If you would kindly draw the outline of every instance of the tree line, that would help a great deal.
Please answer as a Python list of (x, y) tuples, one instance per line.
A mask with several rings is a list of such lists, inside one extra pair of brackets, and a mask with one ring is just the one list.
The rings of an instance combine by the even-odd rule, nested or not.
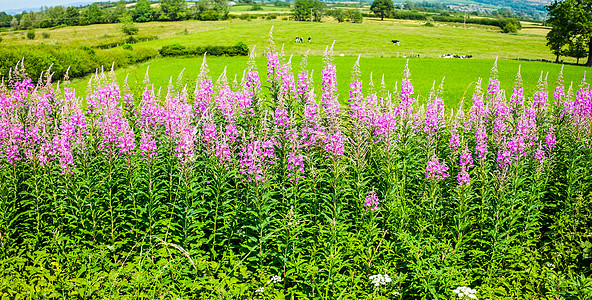
[(0, 27), (10, 27), (15, 30), (25, 30), (37, 28), (49, 28), (59, 26), (70, 26), (113, 23), (119, 23), (125, 16), (130, 16), (134, 22), (165, 21), (198, 20), (222, 20), (228, 18), (229, 8), (227, 0), (202, 0), (194, 2), (186, 2), (182, 0), (163, 0), (159, 1), (139, 0), (134, 4), (122, 0), (116, 3), (95, 3), (85, 7), (64, 6), (44, 7), (38, 12), (33, 11), (20, 13), (14, 16), (9, 15), (4, 12), (0, 12)]

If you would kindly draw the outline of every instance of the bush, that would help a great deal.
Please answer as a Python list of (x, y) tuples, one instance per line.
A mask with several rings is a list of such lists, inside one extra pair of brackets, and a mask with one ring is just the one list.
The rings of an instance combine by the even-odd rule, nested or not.
[(150, 48), (139, 48), (132, 51), (120, 49), (102, 50), (96, 50), (87, 46), (78, 47), (78, 48), (48, 45), (37, 45), (29, 46), (11, 46), (0, 48), (0, 74), (8, 74), (8, 70), (24, 57), (28, 75), (32, 78), (38, 79), (41, 73), (45, 71), (53, 64), (51, 71), (55, 73), (55, 78), (62, 78), (69, 66), (70, 67), (69, 76), (73, 78), (84, 76), (95, 71), (95, 69), (104, 66), (110, 67), (113, 62), (118, 67), (126, 66), (133, 63), (146, 61), (157, 56), (158, 52), (154, 49)]
[(244, 42), (240, 42), (233, 46), (212, 46), (189, 48), (183, 45), (177, 43), (175, 44), (163, 46), (159, 51), (160, 55), (165, 56), (179, 56), (192, 55), (197, 56), (202, 55), (207, 52), (208, 55), (213, 56), (245, 56), (249, 55), (249, 48)]
[(252, 11), (261, 11), (263, 10), (262, 6), (258, 3), (254, 3), (249, 10)]
[(125, 44), (121, 47), (125, 50), (131, 50), (129, 51), (133, 50), (133, 49), (132, 45), (128, 44)]
[(219, 13), (214, 10), (205, 10), (200, 16), (201, 20), (206, 21), (214, 21), (219, 19)]
[(429, 27), (434, 27), (435, 25), (433, 23), (429, 22), (426, 23), (422, 26)]
[(138, 26), (135, 25), (132, 20), (132, 16), (127, 15), (122, 18), (121, 23), (121, 29), (124, 34), (127, 35), (131, 36), (137, 34), (139, 30)]
[(45, 40), (46, 39), (50, 37), (50, 34), (47, 32), (42, 32), (42, 36)]
[(35, 39), (35, 31), (33, 30), (29, 30), (26, 35), (27, 39), (31, 40)]
[(512, 23), (508, 23), (504, 26), (503, 31), (505, 33), (514, 33), (518, 32), (518, 29), (516, 25)]

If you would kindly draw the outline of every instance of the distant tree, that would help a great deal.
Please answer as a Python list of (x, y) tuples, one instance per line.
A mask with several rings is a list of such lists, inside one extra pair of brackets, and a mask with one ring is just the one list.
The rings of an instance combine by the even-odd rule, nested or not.
[(152, 7), (150, 6), (150, 2), (147, 0), (139, 0), (136, 4), (133, 11), (132, 12), (132, 17), (134, 22), (148, 22), (152, 20), (153, 18), (154, 11)]
[(14, 30), (16, 30), (18, 28), (19, 22), (17, 18), (15, 17), (14, 16), (10, 22), (10, 27)]
[(577, 62), (575, 63), (579, 64), (579, 60), (582, 58), (586, 57), (588, 55), (588, 51), (587, 46), (585, 40), (584, 40), (577, 38), (575, 39), (570, 41), (566, 55), (572, 57), (576, 58)]
[(161, 14), (159, 18), (161, 20), (168, 20), (172, 21), (183, 20), (186, 18), (187, 11), (186, 2), (183, 0), (162, 0), (160, 3), (160, 8)]
[(508, 33), (514, 33), (518, 32), (518, 30), (517, 26), (513, 23), (508, 23), (504, 26), (503, 31), (503, 32)]
[(344, 22), (346, 17), (344, 12), (343, 9), (335, 9), (331, 11), (331, 14), (339, 23)]
[(215, 21), (219, 19), (219, 15), (216, 11), (212, 9), (209, 9), (201, 13), (200, 18), (203, 21)]
[(93, 4), (84, 9), (82, 14), (88, 23), (89, 24), (97, 24), (104, 23), (104, 13), (97, 3), (93, 3)]
[(125, 14), (121, 19), (121, 29), (124, 34), (129, 36), (134, 35), (138, 33), (139, 29), (133, 22), (133, 18), (129, 15)]
[(108, 23), (114, 23), (120, 20), (127, 12), (126, 5), (124, 0), (120, 0), (113, 9), (106, 13), (105, 16), (105, 22)]
[(363, 18), (362, 14), (359, 9), (358, 11), (357, 9), (355, 10), (350, 10), (349, 12), (350, 18), (353, 23), (361, 23), (363, 22)]
[(415, 9), (415, 6), (413, 2), (408, 0), (406, 1), (405, 2), (403, 8), (407, 10), (411, 10)]
[(66, 15), (66, 24), (70, 26), (71, 26), (79, 25), (80, 14), (78, 8), (70, 6), (66, 10), (65, 17)]
[(261, 4), (255, 2), (249, 9), (251, 11), (262, 11), (263, 9), (261, 5)]
[(384, 17), (389, 16), (394, 9), (393, 3), (392, 0), (375, 0), (372, 4), (370, 8), (371, 11), (378, 16), (380, 16), (383, 21)]
[(569, 47), (571, 43), (573, 48), (578, 48), (572, 41), (576, 41), (588, 47), (588, 59), (585, 65), (592, 67), (592, 0), (569, 0), (559, 1), (555, 0), (551, 5), (547, 6), (549, 17), (548, 22), (552, 27), (551, 31), (547, 34), (548, 45), (556, 56), (559, 61), (559, 56), (564, 53), (569, 53), (569, 49), (565, 52), (564, 46)]
[(296, 0), (293, 7), (292, 12), (293, 16), (296, 21), (306, 21), (310, 20), (310, 17), (312, 5), (312, 1), (308, 0)]
[(326, 7), (326, 3), (318, 0), (314, 0), (313, 2), (312, 0), (313, 15), (314, 21), (317, 22), (321, 22), (322, 18), (323, 15)]
[(22, 15), (19, 25), (19, 28), (24, 30), (33, 28), (33, 23), (31, 17), (32, 16), (28, 13)]
[(10, 25), (10, 23), (13, 17), (12, 16), (7, 14), (4, 12), (0, 12), (0, 27), (9, 27)]
[(278, 0), (274, 2), (274, 6), (279, 7), (290, 7), (290, 3), (286, 1), (285, 1)]

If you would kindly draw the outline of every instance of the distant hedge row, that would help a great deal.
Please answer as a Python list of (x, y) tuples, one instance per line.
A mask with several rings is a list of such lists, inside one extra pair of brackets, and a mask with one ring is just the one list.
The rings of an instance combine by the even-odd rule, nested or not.
[[(466, 18), (454, 16), (447, 16), (428, 14), (410, 11), (394, 11), (390, 14), (390, 18), (396, 19), (415, 20), (422, 20), (427, 21), (429, 17), (432, 21), (442, 22), (459, 23), (476, 24), (494, 26), (498, 27), (502, 29), (509, 23), (516, 25), (517, 29), (521, 29), (521, 24), (517, 19), (511, 18), (499, 18), (495, 19), (489, 18)], [(364, 14), (364, 17), (376, 17), (376, 14)]]
[(136, 63), (143, 62), (155, 57), (159, 54), (155, 49), (149, 48), (135, 48), (131, 50), (120, 49), (98, 50), (84, 46), (79, 48), (51, 45), (38, 45), (34, 46), (8, 46), (0, 47), (0, 76), (7, 76), (11, 67), (15, 67), (16, 63), (24, 58), (24, 65), (30, 77), (35, 80), (52, 65), (51, 70), (54, 74), (53, 79), (62, 79), (70, 66), (69, 75), (70, 78), (80, 77), (95, 72), (96, 69), (101, 67), (110, 68), (113, 63), (117, 68)]
[(92, 47), (94, 48), (103, 49), (107, 49), (114, 48), (120, 46), (124, 44), (133, 44), (141, 42), (149, 41), (158, 39), (158, 37), (157, 36), (137, 37), (131, 36), (126, 39), (108, 43), (102, 43)]
[(175, 44), (164, 46), (159, 50), (160, 55), (165, 56), (179, 56), (198, 55), (202, 55), (207, 52), (207, 55), (212, 56), (245, 56), (249, 55), (249, 49), (247, 45), (242, 42), (240, 42), (233, 46), (207, 46), (203, 47), (199, 46), (195, 47), (188, 47), (179, 44)]

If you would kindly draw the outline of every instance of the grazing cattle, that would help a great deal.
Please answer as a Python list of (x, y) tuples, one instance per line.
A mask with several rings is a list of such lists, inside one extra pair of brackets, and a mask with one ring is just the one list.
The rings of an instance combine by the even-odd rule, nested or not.
[(399, 45), (400, 41), (398, 40), (392, 40), (391, 42), (394, 44)]
[(301, 36), (300, 38), (300, 43), (304, 42), (303, 41), (303, 38)]
[(296, 37), (295, 39), (295, 43), (298, 43), (299, 41), (299, 37)]
[(310, 44), (311, 40), (311, 37), (308, 37), (308, 41)]

